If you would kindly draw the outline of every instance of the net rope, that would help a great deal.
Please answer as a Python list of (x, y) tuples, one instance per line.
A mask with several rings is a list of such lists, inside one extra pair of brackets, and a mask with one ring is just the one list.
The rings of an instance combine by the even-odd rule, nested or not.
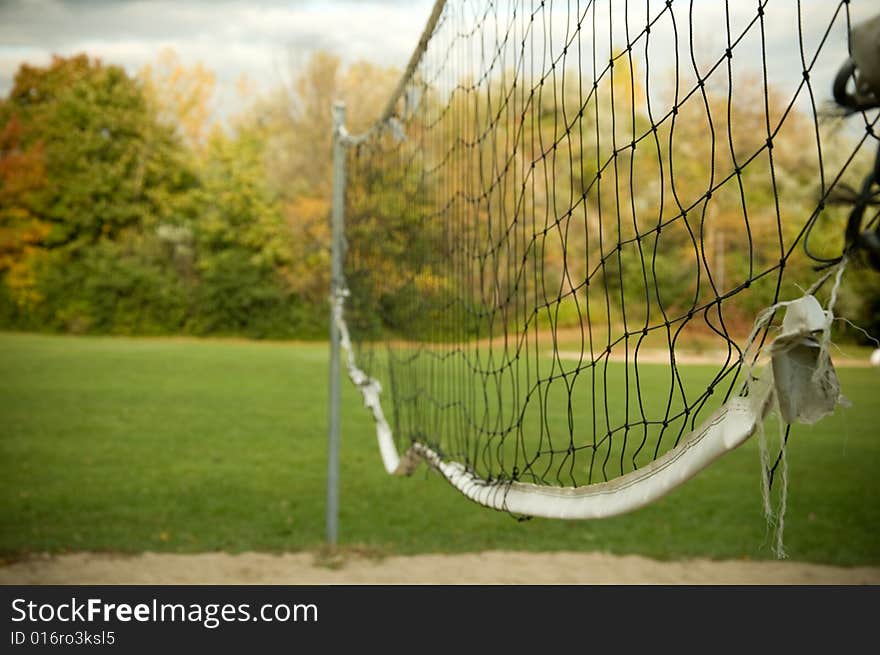
[[(817, 262), (841, 262), (849, 204), (834, 201), (842, 189), (859, 188), (878, 145), (876, 110), (861, 108), (844, 121), (827, 111), (833, 74), (846, 56), (855, 2), (514, 2), (453, 0), (437, 2), (419, 46), (383, 116), (367, 133), (347, 141), (345, 286), (333, 298), (353, 379), (361, 388), (385, 439), (406, 455), (404, 465), (386, 456), (388, 469), (407, 473), (420, 456), (450, 478), (465, 476), (471, 498), (505, 510), (510, 489), (520, 484), (554, 491), (595, 487), (605, 493), (616, 480), (639, 480), (674, 459), (728, 412), (751, 403), (746, 437), (763, 418), (766, 400), (748, 401), (759, 355), (780, 329), (782, 312), (771, 311), (750, 336), (760, 312), (801, 296), (817, 279)], [(876, 204), (865, 203), (873, 213), (864, 224), (877, 225)]]

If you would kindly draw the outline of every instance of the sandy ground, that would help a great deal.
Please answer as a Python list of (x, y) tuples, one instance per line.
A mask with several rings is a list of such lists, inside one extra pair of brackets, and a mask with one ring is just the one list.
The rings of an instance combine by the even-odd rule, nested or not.
[(842, 584), (849, 585), (880, 584), (880, 568), (842, 568), (785, 561), (712, 561), (699, 559), (674, 562), (660, 562), (637, 556), (614, 556), (602, 553), (534, 553), (493, 551), (473, 554), (370, 557), (350, 553), (333, 557), (312, 553), (269, 554), (255, 553), (236, 554), (212, 553), (191, 555), (147, 553), (133, 556), (87, 553), (37, 557), (0, 566), (0, 584), (448, 584), (774, 584), (809, 585)]

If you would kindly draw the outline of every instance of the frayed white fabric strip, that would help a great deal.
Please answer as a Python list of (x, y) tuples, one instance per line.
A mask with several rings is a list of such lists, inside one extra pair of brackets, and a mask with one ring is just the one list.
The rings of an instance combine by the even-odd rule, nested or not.
[[(760, 331), (767, 326), (776, 310), (786, 308), (781, 334), (768, 346), (771, 354), (776, 355), (786, 371), (784, 383), (775, 383), (769, 372), (760, 379), (752, 375), (752, 366), (748, 366), (741, 394), (729, 400), (674, 448), (646, 466), (610, 481), (577, 487), (554, 487), (515, 481), (486, 481), (460, 463), (445, 460), (429, 446), (416, 442), (400, 458), (380, 402), (381, 385), (357, 366), (344, 313), (346, 289), (333, 298), (333, 315), (340, 332), (341, 345), (346, 351), (349, 377), (361, 391), (365, 405), (372, 413), (376, 424), (378, 444), (386, 472), (395, 475), (409, 475), (423, 459), (468, 498), (484, 506), (517, 514), (565, 519), (603, 518), (635, 510), (667, 494), (727, 452), (739, 446), (757, 430), (771, 405), (776, 405), (781, 392), (794, 407), (796, 415), (812, 417), (802, 408), (815, 397), (809, 380), (804, 388), (789, 380), (798, 377), (799, 360), (788, 357), (798, 348), (805, 347), (804, 340), (816, 338), (817, 333), (827, 334), (830, 312), (825, 312), (812, 295), (797, 300), (779, 303), (761, 313), (748, 340), (742, 359), (758, 360), (750, 352)], [(834, 368), (813, 357), (819, 364), (811, 369), (811, 377), (818, 370), (823, 391), (817, 397), (828, 399), (828, 372)], [(819, 350), (827, 355), (827, 344)], [(840, 396), (833, 394), (835, 404)]]
[(385, 469), (391, 475), (402, 475), (411, 473), (418, 463), (411, 457), (406, 457), (401, 461), (394, 443), (392, 431), (381, 406), (380, 396), (382, 389), (380, 382), (370, 377), (357, 366), (347, 324), (344, 319), (344, 309), (345, 299), (349, 294), (348, 289), (341, 289), (333, 299), (333, 318), (340, 332), (340, 344), (346, 353), (346, 366), (350, 379), (360, 389), (365, 405), (372, 413), (376, 426), (378, 445)]
[(797, 422), (811, 424), (830, 414), (841, 401), (840, 386), (828, 350), (828, 344), (823, 338), (826, 328), (833, 318), (833, 313), (824, 311), (815, 296), (807, 295), (787, 305), (780, 333), (774, 340), (770, 348), (774, 385), (778, 409), (785, 423), (791, 424)]

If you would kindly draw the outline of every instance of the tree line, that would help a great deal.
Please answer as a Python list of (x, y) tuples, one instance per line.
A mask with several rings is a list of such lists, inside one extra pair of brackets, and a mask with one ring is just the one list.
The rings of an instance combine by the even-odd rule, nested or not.
[(5, 329), (107, 334), (147, 334), (240, 335), (262, 338), (310, 338), (324, 335), (327, 317), (330, 164), (330, 103), (336, 97), (349, 97), (359, 115), (367, 115), (394, 81), (395, 73), (362, 63), (341, 72), (337, 58), (323, 54), (315, 55), (291, 88), (256, 99), (226, 126), (210, 123), (214, 75), (201, 66), (186, 67), (170, 52), (136, 75), (84, 55), (56, 58), (46, 67), (22, 65), (7, 96), (0, 103), (0, 326)]
[[(332, 180), (330, 105), (337, 98), (347, 101), (350, 132), (363, 130), (378, 116), (400, 74), (362, 61), (346, 67), (326, 52), (314, 55), (291, 85), (248, 101), (246, 109), (223, 125), (210, 120), (214, 75), (202, 66), (185, 66), (169, 51), (136, 75), (84, 55), (54, 58), (48, 66), (21, 65), (9, 94), (0, 101), (0, 329), (103, 334), (239, 335), (260, 338), (314, 338), (326, 335), (329, 276), (329, 204)], [(579, 292), (574, 282), (596, 274), (607, 290), (592, 315), (610, 324), (636, 312), (679, 312), (723, 294), (779, 260), (778, 233), (795, 234), (816, 203), (816, 151), (802, 144), (813, 128), (810, 119), (771, 94), (765, 108), (759, 85), (741, 84), (743, 112), (728, 114), (724, 89), (681, 105), (677, 121), (663, 121), (655, 137), (629, 149), (618, 147), (652, 126), (642, 89), (629, 88), (640, 76), (620, 74), (613, 88), (600, 86), (586, 106), (572, 88), (547, 88), (542, 98), (527, 105), (511, 95), (503, 124), (491, 124), (497, 139), (478, 153), (450, 152), (461, 159), (450, 181), (435, 164), (456, 139), (443, 126), (479, 133), (485, 127), (469, 111), (474, 97), (445, 99), (424, 88), (422, 118), (409, 124), (409, 167), (356, 152), (349, 189), (351, 301), (376, 323), (371, 329), (443, 321), (422, 308), (446, 306), (463, 283), (447, 273), (455, 239), (424, 219), (456, 184), (477, 188), (467, 180), (489, 180), (501, 169), (540, 160), (540, 174), (554, 184), (530, 188), (523, 200), (502, 184), (491, 188), (473, 214), (471, 242), (500, 229), (529, 246), (541, 261), (541, 276), (527, 290), (502, 248), (471, 261), (499, 272), (493, 288), (465, 290), (475, 305), (497, 306), (513, 295), (563, 299), (553, 321), (563, 324), (581, 320), (583, 310), (569, 307)], [(869, 329), (880, 329), (880, 290), (875, 276), (851, 275), (841, 297), (847, 315)], [(709, 200), (702, 197), (726, 172), (742, 166), (734, 153), (760, 151), (766, 111), (784, 118), (772, 164), (766, 151)], [(778, 293), (771, 275), (727, 305), (728, 318), (746, 325)], [(845, 210), (834, 209), (816, 228), (829, 253), (841, 246)], [(518, 201), (546, 223), (538, 240), (534, 220), (519, 219), (510, 227), (493, 208), (517, 206)], [(822, 126), (826, 165), (850, 152), (840, 136)], [(812, 279), (810, 260), (793, 256), (787, 278), (801, 284)], [(565, 142), (565, 156), (538, 156), (546, 143)], [(509, 152), (495, 151), (496, 144), (521, 142), (512, 165)], [(653, 223), (687, 212), (692, 220), (674, 220), (661, 232)], [(570, 117), (580, 112), (588, 117), (572, 132)], [(458, 274), (477, 280), (483, 274), (458, 267)], [(517, 141), (525, 123), (532, 129), (528, 141)], [(502, 94), (486, 85), (487, 104)], [(565, 227), (564, 240), (552, 228), (554, 222)], [(559, 207), (578, 209), (557, 217)], [(674, 177), (663, 165), (675, 161)]]

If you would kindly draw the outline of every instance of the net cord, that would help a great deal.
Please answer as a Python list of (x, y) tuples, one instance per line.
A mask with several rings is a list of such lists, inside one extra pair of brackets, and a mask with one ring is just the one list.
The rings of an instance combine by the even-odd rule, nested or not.
[[(345, 301), (349, 294), (343, 279), (331, 298), (333, 319), (339, 329), (341, 345), (346, 352), (346, 366), (349, 377), (361, 392), (366, 407), (372, 412), (376, 427), (378, 445), (385, 469), (390, 475), (410, 475), (423, 460), (437, 471), (454, 487), (469, 499), (484, 506), (514, 514), (562, 519), (591, 519), (608, 517), (632, 511), (657, 500), (694, 476), (721, 456), (737, 447), (758, 431), (764, 419), (771, 410), (775, 400), (772, 374), (757, 379), (750, 371), (764, 349), (754, 338), (776, 311), (797, 301), (780, 302), (760, 313), (740, 360), (753, 362), (740, 393), (729, 400), (667, 453), (647, 465), (610, 481), (579, 486), (553, 487), (517, 481), (501, 480), (487, 481), (459, 462), (449, 461), (425, 443), (414, 441), (401, 458), (394, 441), (392, 431), (381, 405), (382, 384), (358, 367), (345, 317)], [(437, 0), (419, 42), (402, 77), (379, 119), (362, 134), (352, 135), (341, 125), (333, 133), (347, 147), (355, 146), (390, 128), (397, 135), (399, 125), (395, 113), (398, 102), (404, 94), (442, 15), (446, 0)], [(838, 264), (838, 276), (845, 266), (845, 260)], [(832, 317), (831, 301), (827, 315)]]
[[(365, 406), (372, 412), (376, 425), (377, 441), (385, 469), (390, 475), (410, 475), (423, 460), (435, 469), (454, 487), (469, 499), (483, 506), (516, 514), (561, 519), (591, 519), (608, 517), (633, 511), (662, 497), (694, 476), (724, 454), (738, 447), (756, 432), (773, 404), (774, 394), (773, 384), (749, 375), (740, 395), (733, 397), (696, 429), (692, 431), (674, 448), (650, 464), (611, 481), (575, 487), (551, 487), (515, 481), (485, 481), (458, 462), (447, 461), (436, 451), (423, 443), (414, 442), (401, 458), (380, 402), (381, 384), (358, 367), (344, 315), (345, 300), (349, 293), (344, 287), (333, 297), (333, 316), (339, 329), (341, 345), (346, 352), (346, 366), (350, 378), (362, 393)], [(756, 335), (772, 313), (783, 307), (794, 305), (797, 301), (779, 303), (761, 314), (751, 334)], [(744, 353), (744, 360), (755, 343), (753, 338)], [(829, 309), (828, 322), (834, 316)]]

